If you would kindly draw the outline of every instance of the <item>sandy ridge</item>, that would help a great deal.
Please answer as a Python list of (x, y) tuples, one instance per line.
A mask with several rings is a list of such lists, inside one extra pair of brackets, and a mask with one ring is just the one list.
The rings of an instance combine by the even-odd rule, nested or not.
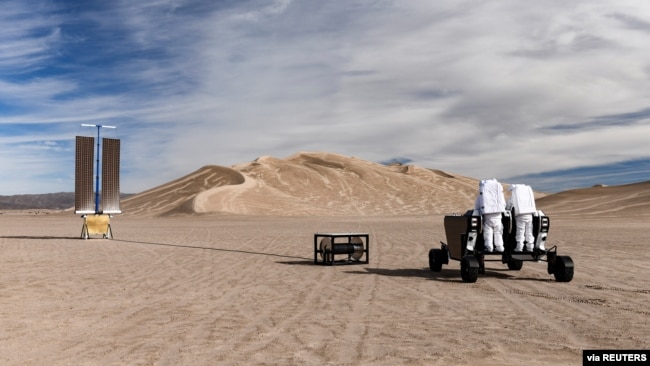
[(342, 216), (347, 215), (428, 214), (462, 210), (473, 200), (477, 184), (475, 179), (450, 174), (436, 170), (424, 169), (419, 167), (398, 165), (387, 166), (350, 157), (329, 153), (309, 153), (303, 152), (284, 159), (265, 156), (248, 163), (235, 165), (231, 168), (219, 167), (205, 167), (186, 176), (123, 201), (122, 207), (125, 214), (144, 214), (152, 216), (202, 213), (269, 215), (327, 215)]

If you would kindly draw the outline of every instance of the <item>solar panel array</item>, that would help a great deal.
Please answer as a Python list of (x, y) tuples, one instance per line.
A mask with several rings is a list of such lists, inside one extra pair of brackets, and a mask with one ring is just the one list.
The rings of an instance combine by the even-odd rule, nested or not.
[(102, 189), (101, 193), (102, 199), (102, 209), (103, 213), (121, 213), (119, 205), (120, 201), (120, 187), (119, 183), (120, 165), (120, 139), (102, 138)]
[(93, 173), (94, 143), (95, 139), (91, 137), (76, 136), (75, 183), (75, 214), (82, 214), (95, 213), (93, 187)]
[(76, 136), (75, 165), (75, 214), (110, 214), (121, 213), (120, 206), (120, 187), (119, 183), (120, 167), (120, 139), (102, 138), (101, 192), (101, 207), (95, 207), (100, 204), (96, 200), (99, 192), (95, 192), (94, 181), (96, 167), (94, 166), (95, 156), (94, 150), (95, 142), (95, 137), (90, 137)]

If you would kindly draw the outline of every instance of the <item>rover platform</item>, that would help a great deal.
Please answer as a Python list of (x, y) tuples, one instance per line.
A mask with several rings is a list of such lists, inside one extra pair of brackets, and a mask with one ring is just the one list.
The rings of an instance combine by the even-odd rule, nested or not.
[(520, 252), (515, 251), (515, 234), (514, 219), (510, 212), (502, 213), (504, 252), (489, 252), (485, 250), (482, 232), (482, 219), (480, 215), (474, 215), (473, 210), (469, 210), (463, 215), (447, 215), (444, 219), (444, 224), (447, 243), (441, 242), (441, 247), (429, 250), (429, 266), (432, 272), (440, 272), (443, 265), (448, 264), (450, 259), (460, 261), (462, 282), (476, 282), (479, 274), (485, 274), (485, 261), (499, 261), (507, 265), (508, 270), (517, 271), (521, 270), (524, 262), (547, 262), (547, 272), (554, 275), (557, 282), (569, 282), (573, 279), (574, 269), (574, 264), (571, 257), (558, 255), (556, 246), (542, 250), (536, 248), (545, 248), (550, 226), (550, 218), (539, 209), (533, 216), (533, 231), (535, 239), (535, 250), (528, 252), (524, 251)]

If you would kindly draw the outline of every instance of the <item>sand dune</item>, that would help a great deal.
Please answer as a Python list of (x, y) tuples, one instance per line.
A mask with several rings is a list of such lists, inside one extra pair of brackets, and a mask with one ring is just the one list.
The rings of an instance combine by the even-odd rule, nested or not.
[(617, 186), (598, 186), (582, 189), (578, 189), (566, 191), (544, 197), (537, 200), (538, 206), (544, 209), (547, 214), (566, 216), (612, 217), (616, 216), (621, 217), (646, 216), (650, 215), (650, 181)]
[[(197, 214), (233, 214), (279, 216), (348, 216), (427, 215), (463, 212), (473, 206), (479, 179), (412, 165), (383, 165), (348, 156), (322, 152), (301, 152), (285, 159), (263, 156), (252, 162), (235, 165), (231, 167), (207, 166), (176, 180), (136, 195), (122, 201), (122, 209), (125, 215), (158, 216)], [(646, 215), (650, 210), (650, 182), (620, 186), (584, 188), (553, 194), (536, 192), (539, 207), (552, 215), (606, 215)], [(507, 194), (508, 184), (522, 182), (503, 182)]]
[(463, 210), (473, 203), (478, 184), (476, 179), (410, 165), (383, 165), (345, 156), (329, 153), (300, 153), (285, 159), (263, 156), (250, 163), (236, 165), (230, 168), (220, 167), (205, 167), (196, 172), (123, 201), (122, 208), (125, 214), (143, 214), (155, 216), (174, 214), (205, 213), (296, 216), (305, 215), (324, 215), (337, 216), (354, 215), (367, 216), (390, 215), (431, 214)]
[(196, 196), (203, 191), (217, 187), (241, 184), (245, 181), (245, 177), (237, 171), (226, 167), (214, 166), (206, 166), (192, 173), (168, 183), (146, 191), (122, 201), (122, 209), (126, 214), (141, 215), (154, 215), (161, 216), (166, 214), (183, 212), (194, 213), (193, 206), (193, 201)]

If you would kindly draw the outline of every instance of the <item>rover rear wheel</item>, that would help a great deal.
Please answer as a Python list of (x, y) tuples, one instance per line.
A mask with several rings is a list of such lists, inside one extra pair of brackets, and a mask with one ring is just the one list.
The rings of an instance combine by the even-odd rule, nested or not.
[(554, 272), (554, 276), (557, 282), (569, 282), (572, 280), (574, 273), (574, 265), (572, 259), (568, 256), (557, 256), (555, 264)]
[(442, 268), (443, 261), (442, 259), (444, 252), (440, 249), (431, 249), (429, 252), (429, 266), (431, 271), (436, 272), (440, 272)]

